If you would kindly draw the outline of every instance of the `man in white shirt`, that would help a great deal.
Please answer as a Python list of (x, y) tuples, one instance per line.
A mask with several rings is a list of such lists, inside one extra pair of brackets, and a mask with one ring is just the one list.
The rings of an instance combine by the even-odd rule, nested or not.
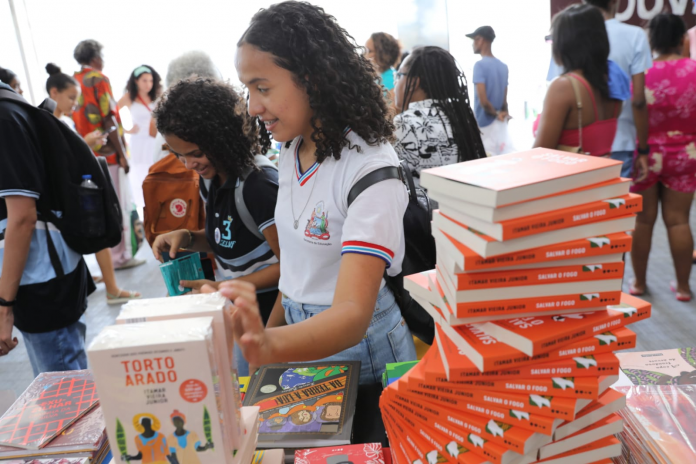
[(631, 177), (633, 166), (633, 156), (636, 149), (636, 138), (638, 142), (638, 152), (647, 154), (649, 149), (647, 144), (648, 130), (648, 112), (645, 95), (645, 72), (652, 67), (652, 60), (650, 47), (645, 33), (641, 28), (620, 22), (615, 17), (618, 8), (619, 0), (584, 0), (584, 2), (600, 9), (604, 16), (610, 45), (609, 60), (613, 61), (625, 72), (631, 77), (633, 92), (632, 99), (624, 102), (622, 112), (619, 118), (617, 132), (613, 143), (611, 157), (624, 163), (621, 173), (622, 177)]

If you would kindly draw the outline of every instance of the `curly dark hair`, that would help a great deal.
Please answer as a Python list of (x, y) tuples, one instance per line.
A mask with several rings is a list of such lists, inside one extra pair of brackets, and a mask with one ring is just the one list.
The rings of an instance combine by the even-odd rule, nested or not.
[(400, 46), (398, 42), (394, 37), (387, 33), (381, 32), (371, 34), (371, 36), (374, 46), (375, 58), (380, 72), (384, 72), (393, 67), (396, 67), (400, 61)]
[(196, 144), (218, 171), (223, 172), (230, 178), (239, 177), (246, 169), (255, 167), (254, 158), (255, 154), (265, 154), (267, 147), (261, 147), (258, 141), (258, 126), (255, 120), (249, 117), (246, 110), (246, 101), (230, 84), (210, 78), (192, 78), (180, 81), (164, 93), (153, 112), (158, 131), (163, 134), (172, 134), (188, 142)]
[(79, 43), (74, 50), (73, 56), (76, 61), (81, 65), (89, 65), (93, 59), (101, 54), (104, 45), (95, 40), (89, 39), (88, 40), (84, 40)]
[[(394, 129), (380, 85), (376, 81), (374, 68), (359, 52), (361, 48), (349, 34), (328, 14), (321, 8), (305, 2), (286, 1), (257, 12), (237, 45), (249, 44), (273, 55), (275, 64), (293, 73), (296, 84), (307, 91), (310, 106), (314, 112), (311, 122), (313, 128), (312, 139), (316, 144), (316, 159), (320, 163), (330, 156), (338, 160), (342, 149), (349, 144), (344, 131), (347, 126), (372, 146), (387, 142), (392, 137)], [(269, 134), (261, 126), (261, 139), (270, 144)]]
[(130, 97), (131, 101), (135, 101), (138, 95), (137, 79), (145, 73), (147, 73), (147, 70), (136, 77), (135, 75), (135, 71), (143, 67), (148, 68), (153, 78), (153, 86), (148, 94), (151, 100), (154, 101), (160, 96), (162, 90), (161, 77), (152, 66), (143, 64), (133, 70), (126, 85), (126, 90)]
[(436, 46), (417, 47), (410, 55), (406, 72), (405, 94), (401, 112), (406, 109), (415, 91), (419, 87), (424, 91), (428, 98), (434, 100), (433, 105), (438, 107), (446, 116), (450, 124), (452, 135), (458, 151), (458, 161), (461, 162), (486, 157), (486, 155), (479, 128), (469, 102), (469, 95), (465, 76), (459, 68), (455, 59), (448, 51)]

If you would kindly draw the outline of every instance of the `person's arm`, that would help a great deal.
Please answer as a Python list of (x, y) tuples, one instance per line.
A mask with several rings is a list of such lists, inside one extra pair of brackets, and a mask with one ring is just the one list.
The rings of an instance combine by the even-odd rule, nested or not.
[[(36, 201), (33, 197), (19, 196), (6, 196), (5, 200), (8, 214), (5, 238), (2, 272), (0, 279), (0, 297), (7, 301), (15, 300), (26, 263), (33, 234), (37, 219)], [(17, 338), (12, 338), (12, 333), (14, 321), (13, 308), (0, 306), (0, 355), (5, 355), (19, 344)]]
[(504, 122), (510, 119), (511, 119), (508, 110), (507, 93), (508, 95), (508, 88), (506, 85), (504, 92), (504, 97), (502, 106), (500, 111), (498, 112), (497, 117), (499, 120)]
[(234, 311), (231, 315), (235, 339), (242, 349), (245, 359), (252, 365), (257, 366), (272, 363), (309, 361), (328, 357), (358, 344), (363, 338), (371, 321), (386, 263), (381, 259), (373, 256), (348, 253), (342, 256), (338, 279), (332, 306), (326, 310), (300, 323), (264, 329), (257, 304), (255, 287), (247, 282), (234, 280), (221, 287), (221, 294), (234, 302)]
[(179, 250), (184, 249), (197, 252), (207, 252), (212, 253), (213, 251), (207, 241), (205, 234), (205, 230), (195, 231), (181, 230), (177, 230), (158, 236), (153, 243), (152, 248), (154, 256), (158, 261), (162, 262), (162, 253), (169, 252), (170, 258), (174, 259)]
[(498, 112), (491, 103), (488, 99), (486, 92), (486, 87), (485, 83), (476, 83), (476, 91), (479, 98), (479, 102), (486, 113), (492, 116), (497, 116)]
[[(277, 287), (280, 275), (280, 263), (274, 263), (256, 272), (243, 276), (237, 277), (235, 280), (245, 281), (251, 283), (258, 289), (263, 289)], [(280, 253), (277, 230), (275, 225), (271, 225), (263, 230), (263, 235), (276, 256), (279, 258)], [(201, 291), (204, 285), (208, 285), (217, 290), (223, 281), (211, 281), (204, 279), (190, 281), (181, 280), (180, 285), (186, 288), (190, 288), (196, 291)]]
[(157, 136), (156, 120), (153, 116), (153, 118), (151, 118), (149, 128), (149, 135), (154, 138), (155, 137)]
[(129, 93), (125, 93), (118, 101), (118, 104), (117, 102), (119, 108), (130, 107), (132, 103)]
[[(548, 90), (546, 95), (539, 125), (533, 147), (535, 148), (540, 147), (551, 149), (555, 149), (558, 145), (566, 120), (574, 102), (574, 95), (572, 89), (572, 85), (567, 78), (561, 78), (553, 81)], [(568, 97), (572, 95), (572, 100)]]
[(634, 121), (636, 127), (638, 143), (638, 148), (644, 150), (648, 148), (648, 130), (649, 124), (647, 103), (645, 93), (645, 73), (640, 73), (632, 76), (633, 95), (632, 96), (632, 105)]

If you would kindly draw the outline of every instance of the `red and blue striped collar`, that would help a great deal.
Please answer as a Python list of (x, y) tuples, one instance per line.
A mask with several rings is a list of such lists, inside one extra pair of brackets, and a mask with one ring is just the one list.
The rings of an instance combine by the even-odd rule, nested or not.
[[(314, 176), (318, 170), (320, 165), (318, 162), (315, 162), (308, 170), (303, 173), (302, 172), (299, 159), (299, 151), (303, 142), (303, 138), (301, 136), (295, 148), (295, 168), (296, 176), (300, 186), (304, 186), (308, 182), (310, 178)], [(346, 136), (351, 132), (351, 127), (346, 127), (344, 131), (343, 135)]]

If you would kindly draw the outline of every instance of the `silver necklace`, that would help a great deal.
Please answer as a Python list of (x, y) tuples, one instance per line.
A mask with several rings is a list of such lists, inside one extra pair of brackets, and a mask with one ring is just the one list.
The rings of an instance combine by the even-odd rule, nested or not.
[(302, 210), (296, 219), (294, 211), (293, 190), (293, 186), (296, 180), (292, 172), (291, 173), (292, 178), (291, 181), (291, 207), (293, 219), (293, 223), (294, 229), (298, 229), (299, 224), (299, 220), (304, 212), (312, 196), (313, 191), (315, 186), (317, 182), (319, 165), (317, 171), (314, 175), (314, 179), (313, 184), (306, 202)]

